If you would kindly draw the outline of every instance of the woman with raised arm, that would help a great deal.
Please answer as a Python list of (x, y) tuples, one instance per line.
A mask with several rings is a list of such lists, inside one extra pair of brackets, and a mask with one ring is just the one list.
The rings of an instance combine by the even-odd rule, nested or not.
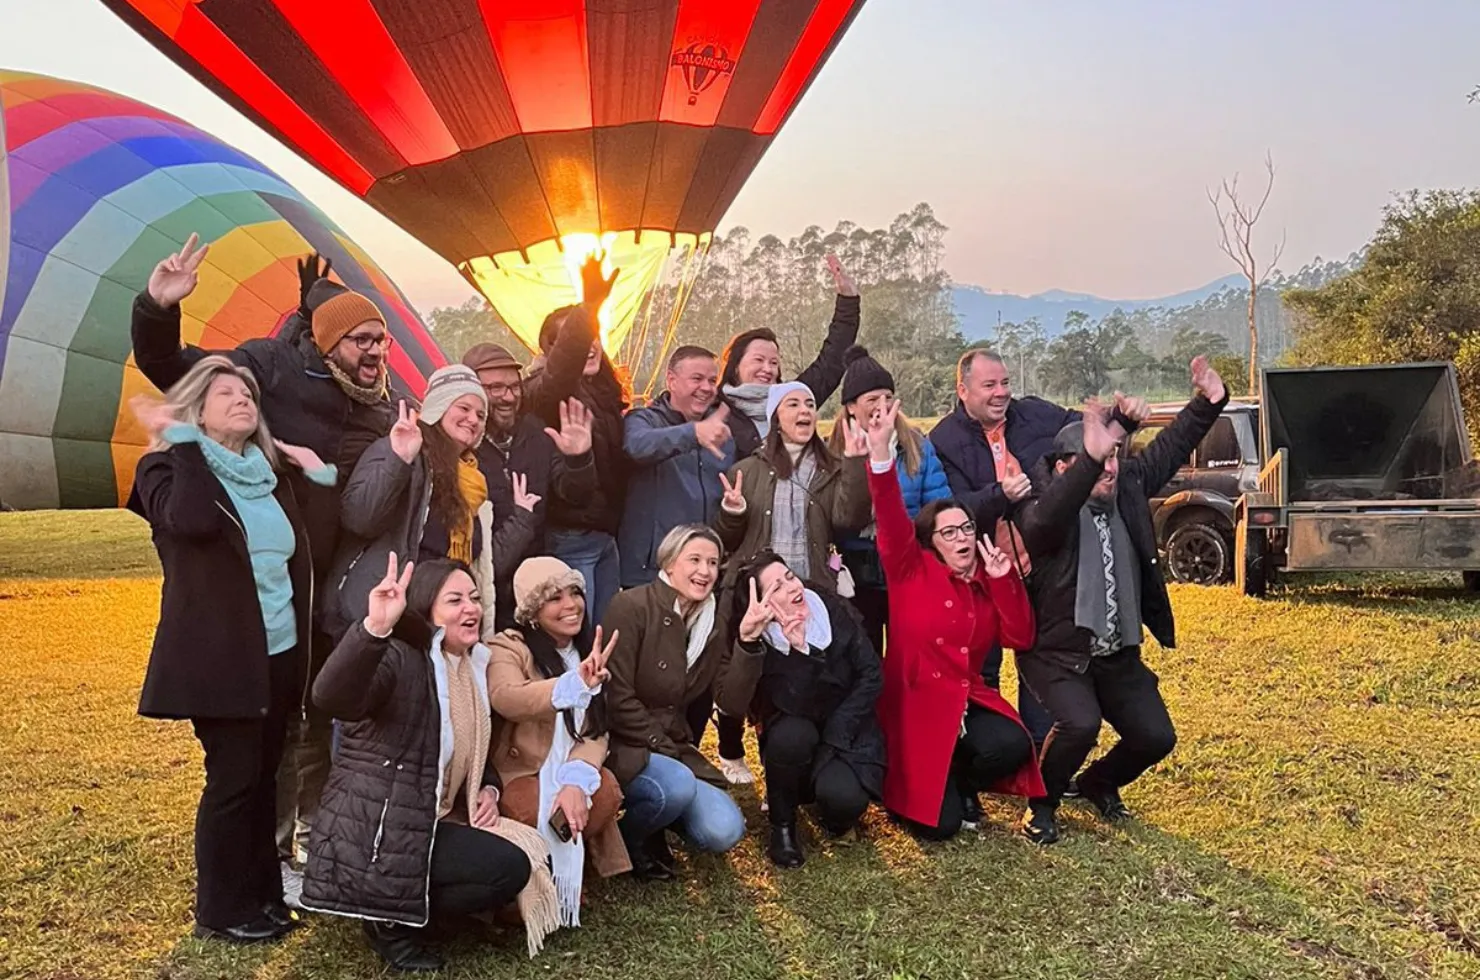
[(190, 719), (204, 751), (206, 778), (195, 821), (196, 936), (240, 944), (281, 939), (298, 921), (284, 904), (276, 847), (276, 774), (283, 751), (288, 717), (301, 704), (310, 634), (312, 564), (307, 534), (290, 482), (280, 478), (279, 458), (287, 458), (315, 483), (332, 487), (337, 474), (309, 449), (274, 442), (261, 418), (259, 386), (250, 371), (217, 354), (196, 360), (160, 403), (139, 396), (131, 405), (151, 442), (138, 467), (128, 507), (149, 521), (164, 575), (161, 612), (138, 709), (146, 718)]
[(543, 556), (525, 559), (513, 576), (514, 617), (520, 628), (500, 632), (490, 641), (489, 696), (495, 715), (492, 758), (503, 783), (503, 813), (539, 830), (549, 846), (564, 926), (578, 926), (585, 858), (603, 878), (632, 869), (615, 820), (623, 798), (615, 776), (607, 769), (609, 713), (603, 686), (610, 676), (606, 664), (619, 638), (614, 632), (603, 644), (602, 628), (596, 627), (594, 644), (584, 656), (576, 646), (585, 622), (584, 577), (557, 558)]
[(1032, 645), (1036, 628), (1027, 592), (1009, 557), (978, 535), (969, 513), (952, 499), (927, 504), (911, 523), (894, 469), (899, 464), (890, 443), (899, 407), (896, 403), (874, 414), (868, 432), (870, 455), (869, 482), (877, 525), (877, 543), (889, 593), (889, 652), (884, 661), (884, 688), (879, 707), (889, 752), (884, 788), (884, 805), (924, 839), (945, 840), (981, 819), (977, 795), (984, 790), (1033, 798), (1043, 792), (1031, 738), (1013, 707), (981, 676), (984, 659), (999, 645), (1026, 649)]
[(856, 825), (871, 799), (881, 799), (886, 758), (884, 740), (875, 710), (882, 685), (880, 659), (855, 615), (841, 598), (809, 590), (776, 553), (763, 552), (741, 569), (734, 620), (738, 622), (732, 666), (716, 688), (719, 707), (731, 717), (755, 717), (764, 769), (771, 831), (768, 853), (773, 863), (782, 868), (797, 868), (805, 861), (795, 818), (802, 803), (815, 803), (817, 820), (828, 835), (842, 836)]
[(480, 643), (484, 604), (467, 565), (444, 558), (400, 568), (394, 553), (387, 558), (384, 576), (368, 595), (366, 616), (347, 631), (312, 686), (315, 703), (345, 725), (310, 843), (303, 896), (304, 909), (360, 918), (371, 946), (394, 968), (415, 971), (439, 970), (443, 960), (426, 946), (421, 929), (435, 920), (443, 924), (494, 911), (517, 899), (531, 955), (559, 924), (556, 890), (548, 868), (549, 853), (538, 831), (500, 816), (501, 781), (490, 751), (493, 721), (486, 684), (490, 651)]

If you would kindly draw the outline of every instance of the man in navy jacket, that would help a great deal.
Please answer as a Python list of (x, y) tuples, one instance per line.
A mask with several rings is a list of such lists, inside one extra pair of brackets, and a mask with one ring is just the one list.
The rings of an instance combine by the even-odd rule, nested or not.
[[(1081, 418), (1081, 414), (1036, 397), (1013, 398), (1007, 366), (998, 354), (979, 348), (966, 351), (957, 365), (957, 408), (936, 425), (929, 437), (941, 461), (954, 496), (972, 510), (980, 533), (995, 538), (999, 520), (1011, 516), (1016, 505), (1029, 497), (1032, 487), (1027, 475), (1052, 448), (1054, 438), (1064, 426)], [(1051, 726), (1051, 718), (1023, 684), (1019, 686), (1019, 711), (1036, 744), (1041, 744)], [(988, 658), (983, 670), (990, 684), (997, 684), (1001, 651)]]

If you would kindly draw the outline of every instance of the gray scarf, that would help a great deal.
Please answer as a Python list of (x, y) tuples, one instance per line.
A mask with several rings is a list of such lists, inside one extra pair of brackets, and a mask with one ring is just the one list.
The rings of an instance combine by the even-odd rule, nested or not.
[[(1125, 647), (1140, 646), (1141, 636), (1139, 565), (1126, 527), (1113, 499), (1103, 504), (1093, 499), (1080, 510), (1077, 581), (1075, 604), (1075, 625), (1092, 631), (1091, 652), (1096, 655), (1110, 655)], [(1109, 560), (1096, 518), (1097, 513), (1106, 521), (1109, 537)], [(1115, 599), (1112, 609), (1107, 571), (1113, 567)]]
[(792, 476), (786, 480), (777, 480), (773, 497), (771, 547), (785, 562), (787, 566), (799, 579), (806, 580), (810, 577), (808, 537), (806, 518), (810, 487), (818, 469), (814, 453), (803, 449), (798, 459), (794, 461)]
[(729, 403), (753, 422), (756, 426), (762, 439), (768, 435), (770, 418), (764, 412), (771, 385), (756, 383), (739, 385), (727, 385), (722, 389)]

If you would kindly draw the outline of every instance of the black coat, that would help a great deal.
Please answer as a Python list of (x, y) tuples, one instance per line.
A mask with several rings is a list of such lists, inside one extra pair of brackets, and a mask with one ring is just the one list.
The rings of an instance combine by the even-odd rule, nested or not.
[[(408, 612), (387, 640), (373, 637), (357, 622), (330, 655), (313, 686), (314, 704), (343, 723), (341, 738), (313, 828), (303, 890), (304, 906), (310, 910), (424, 926), (427, 922), (431, 851), (437, 822), (439, 780), (446, 764), (441, 752), (443, 727), (436, 670), (430, 652), (432, 629)], [(481, 785), (502, 788), (490, 752)], [(476, 678), (486, 678), (487, 650), (472, 663)]]
[[(148, 380), (163, 392), (169, 389), (206, 355), (218, 353), (251, 370), (262, 392), (262, 415), (274, 438), (312, 449), (324, 461), (338, 466), (339, 484), (327, 488), (308, 481), (295, 467), (284, 471), (301, 506), (322, 580), (338, 542), (340, 493), (360, 454), (375, 440), (387, 434), (395, 421), (397, 394), (377, 404), (364, 405), (349, 398), (328, 371), (308, 329), (297, 315), (277, 336), (251, 339), (232, 350), (216, 352), (181, 344), (181, 315), (179, 305), (164, 310), (144, 291), (135, 298), (132, 310), (132, 341), (136, 364)], [(307, 303), (312, 308), (345, 288), (322, 279), (310, 290)]]
[[(795, 380), (807, 385), (812, 392), (819, 409), (841, 385), (846, 371), (845, 353), (856, 341), (860, 326), (861, 299), (857, 296), (837, 295), (834, 313), (817, 358), (797, 375)], [(735, 458), (740, 461), (760, 449), (763, 440), (754, 422), (732, 404), (728, 422), (735, 444)], [(733, 378), (735, 365), (729, 362), (724, 365), (724, 377)], [(732, 350), (731, 361), (741, 353)], [(722, 391), (719, 400), (726, 401)]]
[(476, 452), (479, 468), (487, 481), (489, 498), (493, 506), (493, 526), (496, 536), (507, 526), (522, 526), (524, 519), (514, 503), (511, 476), (516, 473), (525, 475), (527, 492), (542, 498), (535, 506), (528, 532), (506, 542), (504, 548), (494, 552), (494, 576), (498, 591), (499, 630), (513, 628), (512, 575), (524, 558), (544, 553), (548, 502), (554, 494), (565, 500), (580, 500), (594, 492), (598, 480), (592, 452), (569, 458), (560, 453), (544, 430), (546, 425), (543, 419), (526, 413), (515, 424), (507, 454), (490, 439), (485, 439)]
[[(1032, 569), (1026, 581), (1037, 623), (1037, 641), (1027, 655), (1043, 657), (1079, 672), (1089, 664), (1092, 633), (1074, 624), (1078, 573), (1079, 513), (1104, 467), (1082, 452), (1063, 474), (1055, 474), (1045, 460), (1034, 475), (1035, 495), (1018, 508), (1014, 518), (1032, 559)], [(1120, 461), (1116, 504), (1139, 562), (1141, 619), (1145, 626), (1163, 647), (1175, 648), (1174, 616), (1161, 566), (1149, 502), (1186, 462), (1218, 418), (1227, 399), (1215, 404), (1198, 394), (1139, 455)]]
[[(993, 453), (980, 423), (968, 415), (963, 404), (958, 401), (955, 410), (936, 425), (929, 436), (945, 471), (953, 496), (973, 512), (975, 520), (985, 533), (992, 534), (997, 521), (1010, 511), (1009, 503), (999, 484)], [(1066, 409), (1036, 397), (1012, 398), (1007, 411), (1005, 436), (1008, 449), (1027, 473), (1032, 473), (1044, 456), (1051, 450), (1053, 439), (1064, 426), (1081, 418), (1082, 412)]]
[(857, 617), (845, 601), (825, 592), (819, 592), (832, 626), (832, 641), (827, 649), (806, 655), (782, 654), (763, 641), (753, 644), (737, 643), (727, 682), (717, 688), (717, 704), (724, 713), (739, 716), (750, 715), (759, 721), (760, 738), (764, 741), (766, 726), (785, 714), (805, 718), (817, 724), (822, 739), (813, 761), (813, 774), (835, 758), (842, 758), (874, 799), (881, 799), (887, 751), (876, 705), (883, 686), (881, 660)]
[[(140, 715), (159, 718), (261, 719), (269, 713), (269, 673), (266, 631), (242, 521), (225, 488), (208, 467), (199, 445), (184, 444), (142, 456), (127, 507), (149, 521), (163, 570), (161, 611), (138, 708)], [(280, 478), (273, 494), (293, 528), (297, 547), (289, 562), (299, 650), (308, 649), (313, 575), (310, 543), (297, 506), (291, 482)]]

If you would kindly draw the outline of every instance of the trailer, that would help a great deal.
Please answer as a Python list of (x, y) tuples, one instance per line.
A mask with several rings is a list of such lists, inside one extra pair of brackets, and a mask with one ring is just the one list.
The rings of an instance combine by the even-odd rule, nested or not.
[(1270, 582), (1282, 572), (1400, 571), (1458, 571), (1470, 589), (1480, 588), (1480, 475), (1472, 456), (1453, 364), (1438, 362), (1379, 366), (1265, 369), (1261, 386), (1261, 464), (1257, 489), (1243, 495), (1236, 506), (1235, 584), (1247, 595), (1263, 597)]

